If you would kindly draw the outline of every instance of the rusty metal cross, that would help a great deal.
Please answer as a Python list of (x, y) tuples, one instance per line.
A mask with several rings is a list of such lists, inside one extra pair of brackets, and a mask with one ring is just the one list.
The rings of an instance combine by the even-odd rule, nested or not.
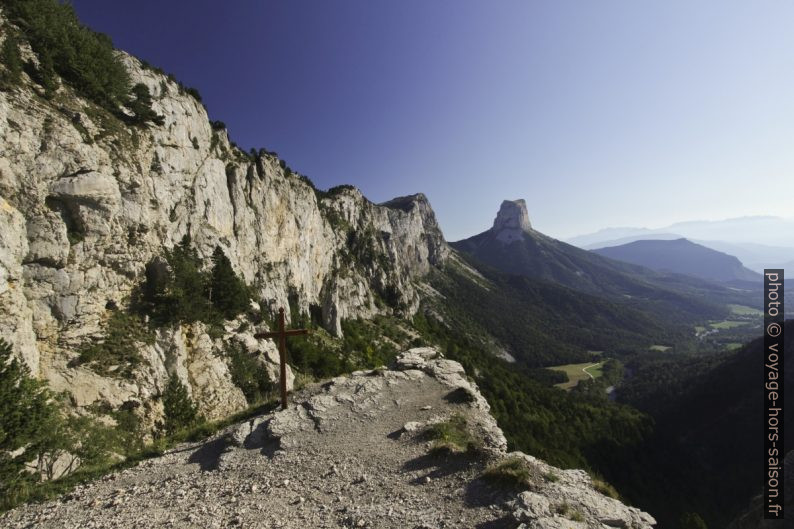
[(295, 329), (285, 330), (285, 316), (284, 309), (282, 306), (279, 310), (279, 328), (277, 332), (258, 333), (254, 335), (256, 339), (267, 338), (279, 339), (277, 340), (280, 358), (280, 388), (282, 409), (287, 409), (286, 371), (286, 340), (287, 336), (303, 335), (309, 333), (309, 329)]

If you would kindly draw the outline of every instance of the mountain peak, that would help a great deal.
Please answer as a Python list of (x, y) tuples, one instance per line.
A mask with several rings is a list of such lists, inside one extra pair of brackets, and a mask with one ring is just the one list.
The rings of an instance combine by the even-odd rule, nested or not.
[(497, 233), (497, 238), (505, 242), (510, 242), (520, 239), (523, 232), (529, 233), (532, 230), (527, 210), (525, 199), (519, 199), (517, 200), (504, 200), (494, 221), (492, 230)]

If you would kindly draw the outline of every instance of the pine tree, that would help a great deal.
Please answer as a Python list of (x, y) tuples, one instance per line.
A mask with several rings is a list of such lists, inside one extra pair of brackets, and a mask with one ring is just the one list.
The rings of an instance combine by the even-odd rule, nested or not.
[(231, 319), (247, 309), (249, 301), (248, 289), (243, 280), (236, 275), (229, 260), (220, 247), (216, 247), (212, 257), (213, 265), (211, 273), (209, 296), (213, 305), (219, 310), (226, 319)]
[(184, 386), (176, 375), (171, 375), (163, 395), (163, 399), (165, 420), (165, 427), (166, 433), (171, 434), (195, 424), (198, 418), (197, 410), (189, 395), (186, 387)]
[(18, 83), (21, 77), (22, 67), (22, 62), (19, 47), (18, 39), (12, 34), (8, 34), (4, 40), (0, 52), (0, 60), (6, 69), (2, 76), (3, 84), (10, 85)]
[[(0, 338), (0, 497), (5, 498), (3, 502), (14, 502), (25, 488), (25, 484), (34, 480), (34, 476), (22, 471), (25, 463), (49, 435), (48, 429), (59, 417), (57, 408), (43, 383), (33, 378), (25, 364), (13, 356), (11, 346)], [(10, 453), (23, 447), (27, 447), (24, 454), (12, 457)]]
[(164, 124), (164, 120), (163, 116), (157, 114), (152, 108), (152, 99), (151, 94), (147, 86), (141, 82), (133, 86), (132, 91), (133, 98), (125, 105), (133, 112), (132, 123), (142, 126), (149, 122), (159, 126)]

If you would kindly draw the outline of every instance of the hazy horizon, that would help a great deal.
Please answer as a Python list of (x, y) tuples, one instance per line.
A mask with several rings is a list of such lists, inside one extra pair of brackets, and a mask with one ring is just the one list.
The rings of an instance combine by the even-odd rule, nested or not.
[(152, 1), (108, 5), (101, 0), (74, 0), (77, 15), (91, 28), (108, 34), (117, 46), (175, 74), (184, 84), (199, 88), (212, 118), (227, 122), (232, 139), (244, 148), (263, 147), (276, 151), (296, 170), (311, 177), (320, 188), (353, 183), (375, 202), (418, 192), (428, 195), (448, 240), (465, 238), (489, 228), (502, 200), (525, 197), (533, 227), (561, 240), (615, 226), (652, 227), (699, 219), (713, 220), (753, 215), (793, 216), (789, 198), (794, 195), (794, 103), (789, 96), (794, 90), (794, 35), (788, 29), (794, 5), (777, 2), (670, 2), (651, 4), (626, 1), (590, 2), (426, 2), (374, 3), (352, 0), (332, 4), (310, 1), (219, 4), (205, 0), (186, 6)]

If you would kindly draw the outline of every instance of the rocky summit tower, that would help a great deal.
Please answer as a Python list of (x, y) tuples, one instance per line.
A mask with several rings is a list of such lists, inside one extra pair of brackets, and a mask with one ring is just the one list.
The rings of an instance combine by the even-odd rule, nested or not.
[(517, 200), (504, 200), (501, 205), (493, 224), (492, 230), (495, 234), (497, 239), (503, 242), (509, 243), (521, 239), (523, 233), (528, 233), (532, 230), (527, 210), (525, 199), (519, 199)]

